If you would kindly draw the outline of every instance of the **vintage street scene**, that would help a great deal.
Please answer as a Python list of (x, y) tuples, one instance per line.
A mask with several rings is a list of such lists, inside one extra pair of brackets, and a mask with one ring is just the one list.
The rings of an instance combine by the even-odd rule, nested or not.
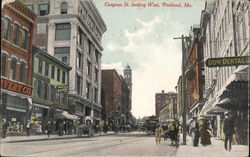
[(250, 2), (246, 0), (3, 0), (1, 6), (1, 80), (0, 103), (0, 156), (7, 157), (61, 157), (118, 156), (198, 157), (249, 157), (249, 99), (250, 29)]

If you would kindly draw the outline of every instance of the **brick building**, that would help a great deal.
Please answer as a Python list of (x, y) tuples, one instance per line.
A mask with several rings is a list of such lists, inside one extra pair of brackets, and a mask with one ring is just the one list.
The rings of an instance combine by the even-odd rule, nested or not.
[(171, 92), (165, 93), (163, 89), (161, 93), (156, 93), (155, 96), (155, 112), (156, 116), (159, 116), (160, 108), (161, 110), (162, 106), (166, 104), (166, 101), (170, 99), (171, 98), (175, 98), (173, 99), (177, 100), (177, 93)]
[(33, 32), (35, 28), (35, 24), (36, 16), (34, 12), (20, 2), (21, 1), (16, 0), (15, 2), (7, 3), (4, 5), (1, 11), (1, 77), (1, 100), (2, 98), (1, 107), (1, 113), (3, 113), (3, 118), (7, 118), (6, 119), (9, 124), (21, 123), (19, 124), (23, 126), (30, 117), (30, 107), (32, 91), (32, 52)]

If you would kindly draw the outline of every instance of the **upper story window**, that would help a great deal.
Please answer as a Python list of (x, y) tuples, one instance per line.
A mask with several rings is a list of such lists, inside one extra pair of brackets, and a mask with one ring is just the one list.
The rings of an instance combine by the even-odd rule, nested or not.
[(39, 57), (38, 60), (38, 72), (42, 74), (42, 58)]
[(61, 14), (67, 14), (68, 10), (68, 4), (65, 2), (64, 1), (61, 5)]
[(26, 71), (25, 66), (27, 65), (23, 62), (21, 62), (20, 67), (20, 82), (25, 82), (26, 74), (25, 76)]
[(15, 58), (14, 57), (11, 61), (11, 65), (10, 74), (10, 78), (13, 80), (17, 79), (16, 78), (16, 69), (17, 59)]
[(62, 73), (62, 83), (65, 83), (66, 81), (66, 74), (64, 70)]
[(52, 66), (51, 69), (51, 78), (54, 79), (55, 77), (55, 66)]
[(99, 53), (96, 49), (95, 54), (95, 59), (98, 64), (99, 59), (98, 61), (99, 57)]
[(77, 76), (76, 79), (76, 91), (78, 95), (81, 95), (81, 80), (80, 76)]
[(22, 48), (25, 49), (27, 48), (27, 34), (28, 34), (26, 30), (23, 30), (22, 33)]
[(90, 40), (89, 40), (88, 44), (89, 42), (89, 48), (88, 51), (89, 49), (88, 53), (91, 54), (91, 46), (92, 44)]
[(26, 5), (29, 9), (33, 10), (33, 4), (26, 4)]
[(58, 40), (70, 40), (71, 32), (71, 27), (70, 23), (65, 23), (61, 24), (56, 24), (55, 39)]
[(80, 52), (78, 52), (77, 59), (77, 67), (78, 69), (82, 69), (82, 56)]
[(60, 69), (57, 69), (57, 81), (60, 81)]
[(38, 11), (39, 16), (43, 16), (48, 15), (49, 11), (49, 5), (47, 4), (39, 4), (39, 9), (38, 7), (39, 11), (38, 9), (39, 13)]
[(10, 30), (10, 20), (6, 18), (4, 20), (4, 28), (3, 37), (4, 39), (9, 40)]
[(57, 47), (56, 49), (55, 47), (54, 55), (55, 57), (63, 62), (64, 62), (64, 63), (69, 65), (70, 51), (70, 47)]
[(91, 76), (91, 64), (88, 60), (87, 63), (87, 76)]
[(20, 28), (18, 24), (14, 24), (14, 29), (13, 42), (15, 45), (18, 45), (19, 33)]
[(49, 65), (47, 61), (45, 64), (45, 75), (48, 76), (49, 76)]
[(1, 74), (2, 76), (6, 76), (6, 71), (7, 59), (7, 55), (5, 54), (4, 53), (1, 57)]

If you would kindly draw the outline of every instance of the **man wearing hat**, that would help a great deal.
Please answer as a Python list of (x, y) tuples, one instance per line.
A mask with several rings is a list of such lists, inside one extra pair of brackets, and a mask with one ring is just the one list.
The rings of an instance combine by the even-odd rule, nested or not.
[(193, 143), (193, 146), (196, 147), (198, 146), (200, 134), (199, 131), (199, 125), (197, 119), (197, 117), (193, 117), (193, 119), (190, 125), (191, 130), (191, 134)]
[[(229, 112), (225, 112), (224, 115), (225, 115), (225, 119), (223, 120), (224, 128), (223, 126), (223, 131), (225, 135), (225, 139), (224, 144), (225, 149), (230, 151), (231, 150), (231, 146), (233, 135), (235, 132), (235, 126), (233, 118), (234, 117), (230, 115)], [(229, 141), (229, 148), (227, 147), (228, 143)]]

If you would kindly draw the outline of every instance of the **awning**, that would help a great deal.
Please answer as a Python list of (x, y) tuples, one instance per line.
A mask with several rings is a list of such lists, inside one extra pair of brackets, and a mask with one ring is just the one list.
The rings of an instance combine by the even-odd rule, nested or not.
[(78, 119), (76, 115), (72, 115), (67, 112), (68, 111), (64, 111), (62, 112), (57, 112), (55, 115), (55, 119), (63, 119), (76, 120)]
[(39, 104), (33, 103), (34, 106), (42, 108), (49, 109), (51, 107), (43, 105)]
[(21, 112), (26, 112), (26, 110), (12, 107), (7, 106), (7, 110), (9, 110)]
[(191, 113), (197, 108), (200, 106), (204, 105), (204, 101), (199, 101), (193, 106), (192, 106), (191, 110), (188, 112)]

